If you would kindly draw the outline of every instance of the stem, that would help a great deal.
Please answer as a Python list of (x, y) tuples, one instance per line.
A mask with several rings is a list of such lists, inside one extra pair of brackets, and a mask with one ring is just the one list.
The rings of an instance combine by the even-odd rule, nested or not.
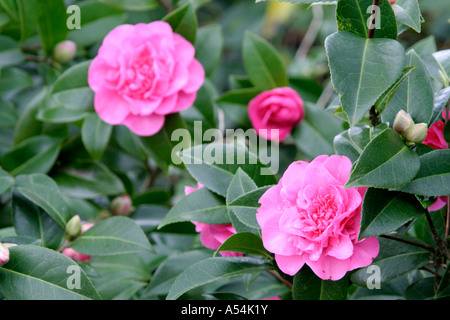
[[(377, 126), (379, 122), (378, 115), (377, 110), (376, 112), (375, 106), (372, 106), (370, 110), (369, 117), (371, 124), (373, 127)], [(371, 26), (376, 26), (376, 17), (375, 17), (371, 24), (371, 25), (368, 31), (368, 38), (370, 39), (374, 38), (376, 28)], [(377, 8), (379, 5), (380, 0), (373, 0), (372, 7), (372, 8), (376, 6)]]
[(38, 56), (30, 55), (25, 54), (27, 55), (24, 55), (25, 59), (30, 61), (41, 62), (45, 62), (47, 61), (46, 58)]
[(437, 277), (437, 278), (442, 279), (442, 275), (441, 275), (438, 273), (426, 267), (420, 267), (422, 268), (418, 268), (424, 270), (433, 274)]
[(278, 280), (284, 284), (290, 289), (292, 289), (293, 285), (292, 283), (280, 276), (277, 272), (273, 270), (268, 270), (270, 271), (266, 271)]
[(436, 250), (436, 248), (429, 246), (425, 244), (420, 243), (405, 239), (402, 238), (389, 235), (380, 235), (380, 237), (381, 237), (397, 241), (420, 247), (429, 251), (435, 252)]
[(164, 0), (157, 0), (157, 1), (164, 10), (168, 13), (170, 13), (173, 9), (171, 5), (171, 4), (168, 3)]
[(447, 206), (446, 219), (445, 228), (444, 237), (444, 241), (447, 241), (448, 235), (449, 237), (450, 221), (450, 195), (448, 196), (447, 197)]
[[(369, 28), (368, 34), (368, 38), (370, 39), (374, 38), (375, 31), (375, 27), (371, 28)], [(378, 7), (379, 5), (380, 0), (373, 0), (372, 7), (373, 8), (374, 6)], [(374, 17), (374, 20), (372, 24), (374, 27), (376, 24), (375, 18)]]
[(442, 254), (445, 258), (450, 260), (450, 254), (447, 248), (447, 246), (446, 241), (442, 240), (439, 236), (435, 228), (434, 224), (428, 211), (429, 210), (424, 210), (427, 221), (430, 227), (432, 233), (433, 239), (437, 246), (437, 250), (438, 254)]

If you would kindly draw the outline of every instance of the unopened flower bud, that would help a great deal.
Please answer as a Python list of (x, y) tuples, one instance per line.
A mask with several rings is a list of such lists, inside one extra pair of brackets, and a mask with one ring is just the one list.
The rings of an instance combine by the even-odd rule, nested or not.
[(82, 228), (80, 218), (77, 214), (76, 216), (72, 217), (66, 225), (65, 232), (65, 236), (68, 241), (71, 241), (79, 237), (82, 231)]
[(0, 267), (8, 262), (10, 257), (9, 250), (4, 244), (0, 243)]
[(408, 129), (403, 134), (407, 141), (414, 143), (420, 143), (424, 141), (427, 135), (427, 133), (428, 127), (426, 123), (417, 123), (419, 124), (415, 124)]
[(123, 195), (114, 199), (111, 203), (111, 208), (110, 206), (111, 212), (115, 215), (125, 215), (125, 216), (130, 214), (133, 208), (132, 207), (132, 202), (131, 198), (127, 195)]
[(393, 125), (393, 129), (397, 132), (401, 134), (402, 134), (412, 126), (414, 125), (414, 122), (409, 114), (404, 111), (405, 110), (400, 110), (397, 114), (394, 121)]
[(77, 49), (77, 45), (72, 41), (68, 40), (61, 42), (55, 46), (53, 54), (53, 57), (55, 61), (61, 64), (66, 64), (70, 62), (75, 58)]
[(389, 1), (391, 5), (395, 4), (396, 0), (389, 0)]

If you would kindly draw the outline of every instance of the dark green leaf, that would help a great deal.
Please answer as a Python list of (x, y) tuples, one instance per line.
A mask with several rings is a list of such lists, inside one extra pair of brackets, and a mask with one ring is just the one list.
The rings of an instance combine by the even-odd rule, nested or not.
[(359, 239), (368, 237), (381, 235), (395, 230), (407, 222), (419, 216), (423, 213), (423, 208), (413, 195), (409, 195), (401, 192), (390, 191), (382, 189), (369, 188), (366, 193), (363, 202), (360, 234)]
[(390, 129), (386, 129), (369, 143), (363, 151), (357, 163), (354, 164), (349, 179), (346, 184), (346, 187), (353, 187), (364, 186), (380, 188), (394, 188), (406, 184), (414, 178), (419, 170), (420, 164), (418, 155), (407, 147), (398, 133)]
[(271, 254), (264, 248), (261, 237), (249, 232), (240, 232), (231, 236), (218, 248), (216, 252), (227, 251), (235, 252), (239, 252), (252, 255), (261, 255), (271, 257)]
[(193, 44), (196, 42), (196, 38), (197, 28), (198, 24), (194, 6), (189, 2), (184, 5), (173, 11), (170, 14), (163, 18), (163, 20), (171, 25), (173, 31), (183, 36), (187, 40)]
[(209, 24), (211, 25), (204, 26), (198, 29), (197, 37), (196, 42), (196, 58), (202, 65), (205, 70), (205, 72), (208, 77), (212, 75), (220, 59), (224, 45), (224, 41), (222, 33), (222, 27), (218, 24)]
[(154, 9), (158, 5), (157, 1), (153, 0), (100, 0), (100, 1), (112, 6), (117, 7), (121, 9), (127, 10), (131, 10), (142, 11)]
[(393, 6), (397, 20), (401, 23), (410, 27), (420, 34), (421, 31), (421, 24), (423, 21), (423, 17), (422, 17), (418, 1), (416, 0), (397, 0)]
[[(72, 300), (101, 299), (97, 291), (85, 273), (74, 261), (62, 254), (42, 247), (30, 245), (18, 246), (10, 248), (10, 261), (5, 265), (0, 268), (0, 294), (5, 298), (9, 300)], [(69, 290), (69, 285), (75, 285), (71, 281), (71, 276), (75, 277), (79, 274), (79, 289), (73, 288)]]
[(347, 276), (341, 279), (336, 281), (320, 279), (309, 267), (305, 265), (300, 270), (294, 277), (292, 294), (294, 300), (346, 300), (347, 296), (348, 282)]
[(0, 35), (0, 68), (4, 68), (4, 67), (16, 65), (20, 63), (24, 60), (24, 56), (20, 49), (18, 44), (12, 39), (8, 37)]
[(133, 253), (147, 253), (152, 251), (152, 247), (143, 231), (132, 219), (125, 217), (112, 217), (98, 223), (85, 232), (75, 241), (69, 246), (76, 251), (88, 255), (96, 255), (100, 256)]
[(442, 150), (435, 150), (425, 154), (420, 157), (420, 170), (411, 182), (397, 189), (398, 190), (409, 193), (426, 196), (444, 196), (450, 194), (450, 149), (444, 149)]
[(38, 12), (37, 10), (38, 20), (38, 29), (44, 51), (47, 56), (51, 56), (54, 48), (58, 43), (65, 40), (69, 30), (66, 25), (66, 7), (63, 0), (38, 0), (37, 4)]
[(270, 265), (261, 260), (244, 257), (217, 257), (203, 260), (189, 267), (182, 273), (178, 277), (173, 284), (166, 298), (168, 300), (175, 300), (188, 291), (209, 283), (224, 279), (228, 279), (246, 274), (264, 271), (269, 269)]
[(247, 31), (244, 36), (243, 49), (243, 59), (245, 69), (252, 83), (260, 90), (269, 90), (278, 87), (288, 86), (288, 80), (284, 64), (279, 54), (275, 48), (264, 39), (257, 35)]
[(112, 126), (104, 122), (100, 119), (96, 113), (92, 113), (84, 120), (81, 131), (81, 135), (83, 143), (86, 149), (92, 157), (93, 159), (98, 160), (101, 158), (108, 144), (111, 134), (112, 130)]

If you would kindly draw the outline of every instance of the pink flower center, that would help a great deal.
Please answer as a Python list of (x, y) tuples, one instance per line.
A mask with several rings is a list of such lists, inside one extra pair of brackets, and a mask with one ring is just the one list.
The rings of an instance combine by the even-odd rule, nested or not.
[(335, 202), (334, 196), (329, 194), (325, 194), (327, 195), (318, 196), (311, 201), (306, 209), (299, 209), (299, 220), (297, 220), (294, 226), (302, 230), (309, 239), (313, 239), (321, 236), (331, 223), (334, 219), (338, 210), (338, 207)]

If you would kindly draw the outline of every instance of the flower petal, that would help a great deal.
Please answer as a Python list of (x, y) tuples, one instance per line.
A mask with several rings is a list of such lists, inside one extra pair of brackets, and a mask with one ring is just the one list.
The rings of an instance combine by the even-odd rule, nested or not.
[(127, 126), (132, 132), (140, 136), (150, 136), (155, 134), (159, 132), (163, 126), (165, 121), (165, 117), (161, 115), (153, 114), (144, 117), (131, 114), (124, 120), (123, 124)]

